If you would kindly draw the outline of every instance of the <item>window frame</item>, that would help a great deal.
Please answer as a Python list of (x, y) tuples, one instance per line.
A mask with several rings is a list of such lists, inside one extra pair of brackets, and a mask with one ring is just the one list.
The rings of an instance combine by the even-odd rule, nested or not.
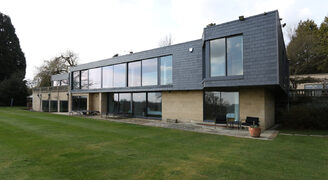
[[(209, 48), (208, 61), (209, 66), (208, 70), (209, 74), (208, 74), (210, 78), (225, 77), (242, 76), (244, 75), (244, 37), (242, 33), (240, 34), (236, 34), (228, 36), (220, 37), (221, 38), (209, 39), (208, 42), (209, 42), (208, 44)], [(242, 43), (243, 41), (242, 48), (242, 53), (243, 51), (242, 58), (242, 63), (243, 73), (240, 75), (228, 75), (228, 62), (227, 45), (227, 39), (230, 38), (235, 37), (237, 36), (241, 36), (242, 38)], [(225, 53), (225, 75), (221, 76), (211, 76), (211, 45), (211, 41), (215, 40), (219, 40), (217, 39), (224, 39), (225, 45), (224, 49)]]

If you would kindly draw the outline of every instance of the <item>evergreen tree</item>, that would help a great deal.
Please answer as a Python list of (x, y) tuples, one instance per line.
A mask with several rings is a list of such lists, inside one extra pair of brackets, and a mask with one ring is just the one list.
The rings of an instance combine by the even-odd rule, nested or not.
[(0, 97), (0, 105), (10, 105), (13, 100), (14, 105), (24, 105), (26, 98), (27, 93), (26, 92), (26, 87), (24, 79), (26, 70), (26, 62), (24, 54), (21, 49), (18, 37), (16, 36), (15, 29), (12, 24), (10, 18), (6, 15), (5, 15), (0, 12), (0, 92), (1, 96)]
[(325, 17), (324, 21), (321, 24), (319, 28), (316, 23), (312, 20), (300, 21), (297, 28), (293, 34), (290, 42), (287, 47), (287, 54), (290, 61), (290, 74), (305, 74), (324, 73), (328, 73), (328, 17)]

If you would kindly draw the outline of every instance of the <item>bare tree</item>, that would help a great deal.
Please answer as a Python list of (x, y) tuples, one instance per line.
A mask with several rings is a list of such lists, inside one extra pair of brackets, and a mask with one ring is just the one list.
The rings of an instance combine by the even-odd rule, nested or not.
[(167, 35), (160, 40), (159, 43), (159, 47), (163, 47), (168, 46), (173, 44), (173, 39), (171, 34), (169, 34)]
[(39, 87), (46, 86), (50, 86), (51, 84), (51, 76), (57, 74), (68, 72), (69, 68), (73, 66), (76, 66), (78, 62), (78, 55), (73, 52), (69, 50), (64, 53), (61, 53), (61, 55), (53, 58), (50, 60), (45, 60), (41, 66), (37, 67), (37, 73), (33, 80), (34, 85), (38, 86)]

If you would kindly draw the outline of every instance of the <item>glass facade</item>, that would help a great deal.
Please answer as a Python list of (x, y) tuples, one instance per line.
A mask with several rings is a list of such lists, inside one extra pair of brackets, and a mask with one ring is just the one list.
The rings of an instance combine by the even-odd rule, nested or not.
[(82, 71), (81, 72), (81, 89), (88, 89), (89, 85), (87, 84), (89, 83), (88, 80), (88, 70), (84, 70)]
[(225, 76), (226, 74), (226, 66), (225, 61), (226, 63), (225, 52), (225, 39), (223, 38), (219, 39), (213, 40), (210, 41), (210, 75), (211, 77), (220, 76)]
[(172, 84), (172, 56), (164, 56), (166, 57), (161, 57), (160, 60), (160, 71), (161, 83), (159, 84), (163, 85), (167, 85)]
[(47, 100), (43, 100), (42, 103), (42, 112), (49, 112), (49, 101)]
[(235, 36), (226, 38), (222, 38), (213, 40), (210, 41), (210, 77), (223, 76), (243, 75), (243, 36), (239, 35), (241, 36)]
[(114, 65), (114, 87), (126, 87), (126, 64), (116, 64), (118, 65)]
[(74, 72), (73, 73), (73, 82), (72, 83), (73, 89), (80, 89), (80, 71), (76, 71)]
[(148, 104), (147, 111), (147, 115), (150, 116), (156, 116), (161, 117), (162, 113), (162, 104), (161, 93), (157, 93), (158, 92), (154, 93), (148, 93), (147, 100), (147, 106)]
[(87, 110), (87, 96), (72, 96), (72, 110), (75, 111), (80, 111)]
[(92, 69), (89, 69), (89, 89), (96, 89), (101, 88), (101, 68), (96, 68)]
[[(146, 86), (165, 85), (169, 85), (173, 83), (172, 79), (173, 79), (172, 75), (173, 69), (172, 55), (155, 58), (126, 63), (119, 64), (84, 70), (72, 72), (72, 89), (89, 89), (110, 88), (133, 87)], [(58, 82), (52, 82), (56, 84)]]
[(68, 84), (68, 80), (66, 79), (62, 80), (61, 81), (61, 86), (67, 86)]
[(157, 62), (157, 58), (152, 58), (154, 59), (143, 60), (142, 63), (142, 86), (155, 85), (159, 84), (158, 83)]
[(141, 61), (137, 61), (137, 62), (128, 63), (128, 86), (131, 87), (137, 86), (141, 86)]
[(68, 112), (68, 101), (60, 101), (60, 112)]
[(120, 93), (119, 96), (119, 102), (120, 104), (119, 108), (119, 112), (123, 114), (132, 114), (132, 110), (131, 97), (131, 93)]
[(107, 67), (103, 67), (102, 70), (102, 77), (103, 75), (102, 84), (103, 88), (112, 88), (113, 86), (113, 66), (105, 66)]
[(132, 115), (138, 117), (161, 117), (162, 113), (162, 106), (161, 93), (159, 92), (147, 92), (149, 93), (143, 92), (137, 93), (108, 93), (107, 97), (109, 98), (107, 100), (108, 104), (107, 109), (109, 114), (127, 114)]
[(60, 86), (60, 81), (53, 81), (53, 86)]
[(146, 116), (146, 93), (133, 93), (133, 114), (136, 116)]
[(50, 101), (50, 112), (58, 112), (58, 101)]
[(235, 37), (231, 37), (227, 38), (227, 72), (228, 76), (233, 75), (242, 75), (243, 73), (243, 40), (242, 36), (233, 36)]
[(229, 118), (233, 119), (235, 121), (239, 121), (239, 92), (230, 92), (210, 91), (206, 91), (205, 94), (204, 104), (205, 116), (205, 120), (210, 121), (215, 121), (216, 118), (220, 116), (224, 116), (228, 119)]

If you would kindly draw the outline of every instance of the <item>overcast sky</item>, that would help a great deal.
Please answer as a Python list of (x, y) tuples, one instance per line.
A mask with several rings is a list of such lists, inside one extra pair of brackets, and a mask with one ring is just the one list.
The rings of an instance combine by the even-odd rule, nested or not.
[(237, 19), (240, 15), (249, 16), (278, 9), (283, 23), (287, 23), (286, 28), (296, 26), (300, 20), (313, 19), (318, 25), (322, 22), (325, 16), (328, 16), (328, 0), (259, 0), (152, 0), (56, 0), (0, 0), (0, 11), (10, 16), (18, 37), (27, 62), (26, 79), (32, 79), (35, 74), (35, 68), (44, 61), (54, 57), (67, 50), (71, 50), (78, 54), (80, 64), (112, 57), (115, 53), (125, 54), (131, 51), (137, 52), (158, 47), (159, 40), (169, 33), (173, 35), (174, 44), (201, 38), (203, 27), (212, 22), (218, 24)]

